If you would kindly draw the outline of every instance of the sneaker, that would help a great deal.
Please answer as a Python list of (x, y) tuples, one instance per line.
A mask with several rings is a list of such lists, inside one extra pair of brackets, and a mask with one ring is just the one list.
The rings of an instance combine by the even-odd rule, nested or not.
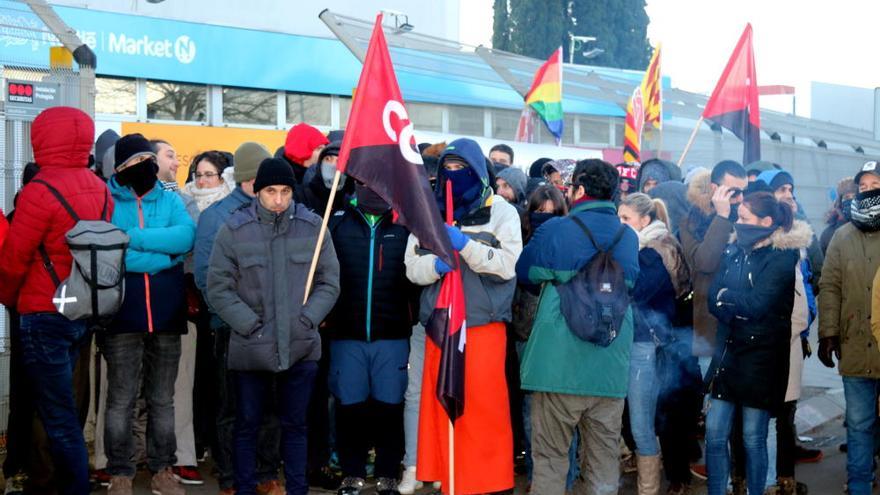
[(178, 482), (187, 485), (204, 485), (204, 480), (195, 466), (175, 466), (171, 469)]
[(359, 495), (361, 491), (365, 488), (365, 483), (364, 479), (355, 477), (346, 477), (337, 491), (337, 495)]
[(278, 479), (273, 479), (257, 484), (256, 491), (258, 495), (285, 495), (286, 491)]
[(673, 482), (669, 484), (666, 495), (690, 495), (690, 485), (686, 483)]
[(388, 478), (378, 478), (376, 487), (377, 495), (401, 495), (398, 489), (398, 482), (396, 479)]
[(707, 468), (705, 464), (694, 464), (690, 466), (690, 471), (693, 476), (699, 479), (703, 480), (707, 480), (708, 478)]
[(171, 468), (169, 467), (158, 472), (153, 475), (151, 481), (151, 490), (153, 495), (185, 495), (185, 491), (184, 489), (177, 480)]
[(820, 462), (823, 458), (823, 451), (816, 449), (808, 449), (798, 445), (795, 453), (796, 463), (815, 463)]
[(107, 495), (132, 495), (133, 493), (132, 483), (133, 479), (131, 477), (121, 476), (112, 476), (108, 484)]
[(416, 492), (414, 491), (422, 489), (424, 484), (416, 479), (416, 466), (409, 466), (404, 470), (401, 481), (398, 485), (398, 492), (402, 495), (412, 495)]
[(4, 495), (20, 495), (24, 493), (24, 487), (27, 477), (25, 473), (20, 473), (6, 479)]
[(99, 469), (91, 472), (91, 477), (93, 481), (103, 487), (108, 487), (112, 478), (110, 474), (104, 469)]

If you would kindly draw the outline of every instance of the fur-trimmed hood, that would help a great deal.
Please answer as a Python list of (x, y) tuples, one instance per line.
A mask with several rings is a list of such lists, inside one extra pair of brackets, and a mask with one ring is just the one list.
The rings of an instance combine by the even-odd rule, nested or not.
[[(810, 246), (814, 233), (812, 228), (807, 222), (799, 220), (795, 220), (791, 229), (787, 232), (781, 228), (778, 229), (766, 239), (756, 244), (754, 249), (770, 246), (777, 250), (793, 249), (796, 250), (806, 249)], [(736, 233), (735, 229), (730, 238), (730, 242), (734, 243), (736, 239)]]
[(714, 214), (714, 209), (711, 200), (713, 194), (711, 184), (711, 174), (708, 170), (699, 173), (694, 176), (688, 186), (687, 193), (687, 201), (696, 208), (703, 214), (707, 216)]

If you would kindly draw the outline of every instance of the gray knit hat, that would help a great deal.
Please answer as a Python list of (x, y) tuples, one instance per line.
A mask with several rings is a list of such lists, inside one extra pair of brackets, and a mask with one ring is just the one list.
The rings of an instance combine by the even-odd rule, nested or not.
[(255, 179), (260, 165), (266, 159), (271, 158), (271, 155), (264, 145), (254, 142), (243, 142), (234, 153), (234, 179), (236, 183), (246, 182)]

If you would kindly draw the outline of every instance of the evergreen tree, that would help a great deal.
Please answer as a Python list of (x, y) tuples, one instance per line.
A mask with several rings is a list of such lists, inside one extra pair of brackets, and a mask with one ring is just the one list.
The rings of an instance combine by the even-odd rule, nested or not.
[(495, 0), (493, 8), (494, 12), (493, 33), (493, 48), (501, 50), (510, 51), (509, 9), (507, 0)]
[(567, 15), (564, 6), (567, 2), (563, 0), (510, 0), (510, 8), (509, 23), (511, 32), (510, 37), (510, 51), (538, 59), (545, 59), (564, 42), (567, 36), (566, 32)]

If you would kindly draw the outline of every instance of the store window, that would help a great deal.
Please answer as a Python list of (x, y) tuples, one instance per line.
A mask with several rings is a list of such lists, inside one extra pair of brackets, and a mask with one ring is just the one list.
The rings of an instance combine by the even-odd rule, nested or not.
[(148, 119), (203, 122), (207, 122), (206, 86), (154, 81), (147, 81), (146, 85), (147, 93), (147, 115)]
[(484, 132), (484, 113), (482, 107), (457, 106), (451, 105), (449, 108), (449, 133), (474, 136), (483, 136)]
[(270, 125), (277, 125), (277, 92), (273, 91), (244, 89), (238, 88), (228, 88), (224, 87), (222, 93), (223, 122), (231, 124)]
[(295, 93), (286, 93), (286, 120), (288, 124), (296, 124), (302, 122), (317, 126), (331, 126), (331, 100), (330, 96)]
[(609, 120), (607, 117), (593, 116), (581, 116), (579, 119), (580, 132), (579, 133), (579, 144), (592, 144), (611, 145), (611, 130), (609, 124)]
[(515, 137), (520, 118), (521, 112), (512, 110), (493, 109), (491, 112), (492, 124), (492, 138), (513, 141)]
[(339, 104), (340, 121), (340, 127), (345, 129), (348, 121), (352, 103), (352, 99), (348, 97), (344, 97), (340, 96), (338, 100)]
[(405, 105), (410, 119), (413, 123), (416, 131), (438, 132), (442, 132), (443, 109), (443, 105), (425, 103), (407, 102)]
[(96, 86), (95, 112), (99, 114), (128, 115), (136, 116), (137, 110), (137, 84), (135, 80), (129, 79), (121, 79), (100, 77), (95, 80)]

